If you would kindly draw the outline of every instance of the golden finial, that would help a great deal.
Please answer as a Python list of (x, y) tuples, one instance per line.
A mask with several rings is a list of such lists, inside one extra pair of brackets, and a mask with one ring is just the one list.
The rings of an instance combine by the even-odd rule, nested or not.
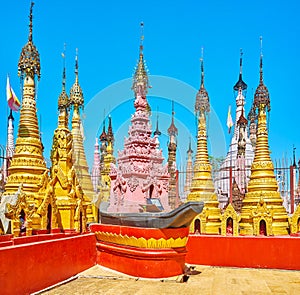
[(201, 83), (200, 88), (196, 96), (195, 108), (195, 112), (198, 116), (200, 112), (200, 111), (209, 112), (210, 110), (209, 97), (204, 85), (204, 60), (203, 55), (204, 57), (204, 50), (202, 46), (201, 51), (201, 56), (200, 61), (201, 65)]
[(40, 59), (39, 54), (32, 40), (32, 26), (33, 28), (32, 22), (33, 16), (32, 9), (33, 11), (34, 2), (31, 2), (29, 18), (29, 34), (28, 41), (24, 47), (22, 49), (18, 65), (18, 74), (23, 80), (24, 76), (28, 76), (27, 75), (33, 78), (36, 74), (37, 76), (39, 81), (40, 77)]
[(262, 105), (264, 109), (266, 107), (269, 112), (270, 110), (270, 101), (269, 92), (267, 88), (264, 84), (263, 79), (263, 62), (262, 43), (262, 36), (260, 36), (260, 77), (259, 84), (256, 90), (254, 97), (254, 103), (255, 107), (259, 110), (261, 105)]
[(143, 35), (144, 29), (144, 24), (145, 23), (141, 22), (141, 28), (140, 47), (139, 60), (136, 69), (133, 79), (133, 84), (132, 89), (136, 92), (141, 90), (142, 96), (146, 96), (147, 92), (147, 89), (150, 87), (149, 84), (147, 72), (144, 60), (143, 51), (143, 47), (144, 33)]
[(84, 99), (81, 87), (80, 87), (78, 79), (78, 48), (76, 48), (75, 65), (75, 82), (72, 87), (70, 91), (70, 102), (75, 108), (82, 107), (83, 107), (84, 103)]
[(63, 67), (62, 84), (62, 91), (59, 97), (58, 104), (58, 109), (64, 109), (69, 108), (69, 98), (67, 94), (65, 89), (66, 81), (66, 71), (65, 58), (66, 44), (64, 44), (64, 50), (61, 55), (63, 60)]

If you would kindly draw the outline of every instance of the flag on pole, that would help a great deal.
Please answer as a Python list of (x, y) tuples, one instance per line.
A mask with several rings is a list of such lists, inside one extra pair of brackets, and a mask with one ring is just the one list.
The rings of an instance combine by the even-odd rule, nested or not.
[(232, 125), (233, 127), (233, 122), (231, 114), (231, 107), (230, 105), (228, 110), (227, 123), (228, 131), (230, 134), (231, 130)]
[(16, 111), (18, 111), (20, 108), (20, 102), (17, 97), (10, 85), (9, 76), (7, 76), (7, 82), (6, 89), (7, 101), (9, 106), (11, 110)]

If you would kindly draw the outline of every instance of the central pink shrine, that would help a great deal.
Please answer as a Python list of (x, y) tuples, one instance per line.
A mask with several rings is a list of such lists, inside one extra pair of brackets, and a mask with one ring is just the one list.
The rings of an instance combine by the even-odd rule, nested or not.
[(107, 212), (116, 212), (129, 213), (147, 211), (147, 207), (150, 206), (157, 208), (162, 211), (170, 211), (168, 199), (169, 176), (167, 164), (163, 164), (164, 159), (162, 155), (162, 151), (159, 147), (158, 135), (151, 137), (152, 130), (149, 117), (150, 109), (146, 96), (149, 84), (142, 51), (143, 47), (141, 45), (138, 64), (133, 81), (133, 88), (135, 95), (135, 99), (134, 103), (135, 111), (131, 118), (131, 125), (128, 132), (129, 137), (125, 139), (123, 151), (119, 151), (117, 161), (118, 166), (111, 164), (110, 179), (111, 177), (111, 188), (109, 204)]

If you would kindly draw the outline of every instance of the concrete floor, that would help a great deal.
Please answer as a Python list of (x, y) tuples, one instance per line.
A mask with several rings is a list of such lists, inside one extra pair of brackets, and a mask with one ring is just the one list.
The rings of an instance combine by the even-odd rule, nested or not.
[(53, 288), (47, 291), (41, 292), (39, 294), (57, 295), (90, 294), (114, 294), (131, 295), (136, 294), (141, 295), (145, 294), (149, 295), (168, 294), (172, 295), (187, 294), (233, 294), (296, 294), (300, 294), (300, 271), (273, 270), (267, 269), (248, 269), (217, 267), (203, 266), (197, 265), (195, 269), (201, 273), (195, 275), (191, 275), (186, 283), (180, 283), (182, 276), (159, 280), (160, 279), (141, 279), (132, 277), (110, 270), (98, 265), (97, 265), (81, 273), (73, 280)]

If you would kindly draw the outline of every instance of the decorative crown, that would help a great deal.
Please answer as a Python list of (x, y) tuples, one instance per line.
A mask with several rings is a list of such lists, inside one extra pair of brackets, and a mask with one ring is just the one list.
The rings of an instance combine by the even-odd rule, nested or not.
[(38, 51), (33, 43), (32, 38), (32, 21), (33, 17), (32, 15), (32, 11), (34, 4), (35, 3), (31, 2), (29, 20), (30, 20), (29, 25), (29, 34), (28, 41), (24, 47), (22, 49), (19, 60), (18, 65), (18, 75), (22, 78), (27, 75), (33, 78), (36, 74), (39, 80), (40, 78), (40, 57)]

